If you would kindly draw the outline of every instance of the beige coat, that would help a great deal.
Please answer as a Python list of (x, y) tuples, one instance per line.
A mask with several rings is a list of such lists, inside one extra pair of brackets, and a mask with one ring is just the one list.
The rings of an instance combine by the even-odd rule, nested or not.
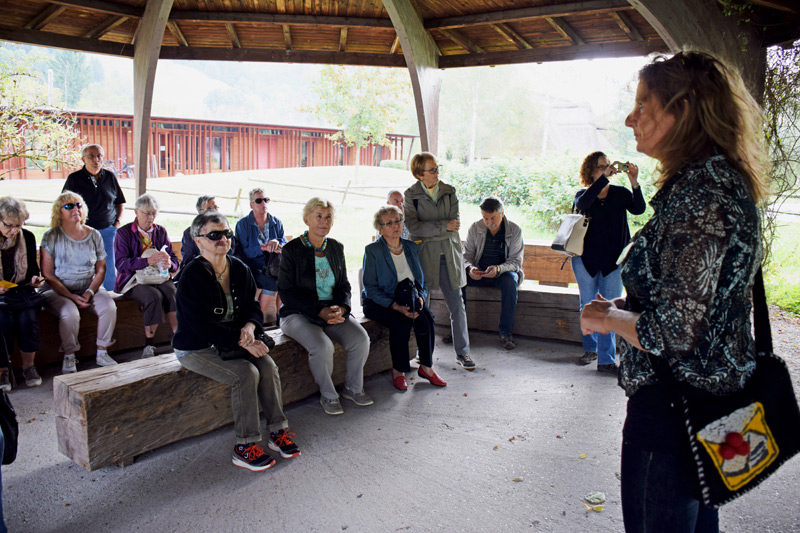
[(435, 204), (426, 191), (421, 181), (417, 182), (404, 192), (404, 207), (405, 223), (409, 231), (409, 239), (418, 242), (420, 262), (429, 289), (440, 289), (439, 270), (440, 256), (444, 254), (453, 290), (466, 286), (466, 276), (464, 267), (461, 240), (458, 232), (446, 230), (447, 220), (459, 218), (459, 206), (455, 188), (443, 182), (439, 181), (439, 197)]

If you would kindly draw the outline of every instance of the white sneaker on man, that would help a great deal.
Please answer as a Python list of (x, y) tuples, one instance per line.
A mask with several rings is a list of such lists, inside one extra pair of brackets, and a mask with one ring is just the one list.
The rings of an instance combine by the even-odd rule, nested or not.
[(74, 355), (69, 355), (64, 357), (62, 367), (62, 373), (64, 374), (73, 373), (77, 372), (76, 363), (76, 359)]
[(98, 353), (96, 357), (96, 364), (100, 366), (110, 366), (118, 364), (115, 360), (110, 357), (107, 353)]
[(156, 354), (155, 350), (155, 346), (150, 345), (146, 345), (143, 350), (142, 355), (142, 359), (147, 358), (154, 357)]

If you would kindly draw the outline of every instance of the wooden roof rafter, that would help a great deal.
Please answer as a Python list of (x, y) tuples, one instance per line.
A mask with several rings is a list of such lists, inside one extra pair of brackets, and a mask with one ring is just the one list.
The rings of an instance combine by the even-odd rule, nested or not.
[(105, 19), (102, 23), (95, 27), (82, 36), (85, 38), (93, 38), (98, 39), (113, 29), (129, 20), (129, 17), (113, 15)]
[(53, 4), (47, 7), (42, 11), (33, 19), (23, 26), (25, 29), (34, 30), (40, 30), (55, 19), (66, 10), (66, 7)]
[(547, 22), (560, 34), (573, 45), (585, 45), (586, 43), (582, 37), (580, 37), (568, 23), (559, 18), (549, 17), (544, 17)]
[(166, 26), (169, 31), (178, 42), (180, 44), (187, 47), (190, 46), (188, 42), (177, 23), (177, 22), (169, 20), (171, 21), (167, 21)]

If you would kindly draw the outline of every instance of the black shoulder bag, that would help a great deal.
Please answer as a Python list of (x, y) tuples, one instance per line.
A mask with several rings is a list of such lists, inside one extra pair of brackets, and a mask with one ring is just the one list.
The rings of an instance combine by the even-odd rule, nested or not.
[(651, 362), (658, 379), (673, 389), (678, 397), (676, 405), (681, 407), (697, 471), (701, 496), (705, 505), (715, 509), (754, 488), (776, 471), (782, 464), (800, 451), (800, 412), (787, 367), (783, 359), (773, 353), (771, 333), (761, 268), (755, 278), (753, 291), (756, 361), (756, 369), (742, 390), (728, 395), (718, 396), (677, 381), (667, 367)]
[(16, 458), (18, 446), (18, 423), (15, 411), (6, 392), (1, 390), (2, 394), (0, 397), (0, 430), (2, 430), (4, 442), (4, 447), (2, 461), (2, 465), (10, 464), (14, 462)]

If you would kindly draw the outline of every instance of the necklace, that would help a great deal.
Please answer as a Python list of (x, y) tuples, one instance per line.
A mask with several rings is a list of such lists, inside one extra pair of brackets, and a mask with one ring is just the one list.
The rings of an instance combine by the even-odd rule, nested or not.
[(388, 241), (386, 244), (390, 251), (396, 254), (398, 254), (403, 251), (403, 247), (401, 243), (398, 247), (394, 247), (388, 244)]
[(228, 262), (226, 258), (226, 261), (224, 269), (219, 273), (217, 273), (215, 268), (215, 274), (217, 274), (217, 278), (220, 283), (224, 280), (225, 274), (228, 268)]
[(305, 246), (313, 248), (315, 252), (321, 253), (325, 251), (327, 247), (328, 243), (327, 237), (324, 238), (322, 246), (319, 249), (313, 246), (308, 238), (308, 231), (305, 231), (302, 237), (302, 241)]

